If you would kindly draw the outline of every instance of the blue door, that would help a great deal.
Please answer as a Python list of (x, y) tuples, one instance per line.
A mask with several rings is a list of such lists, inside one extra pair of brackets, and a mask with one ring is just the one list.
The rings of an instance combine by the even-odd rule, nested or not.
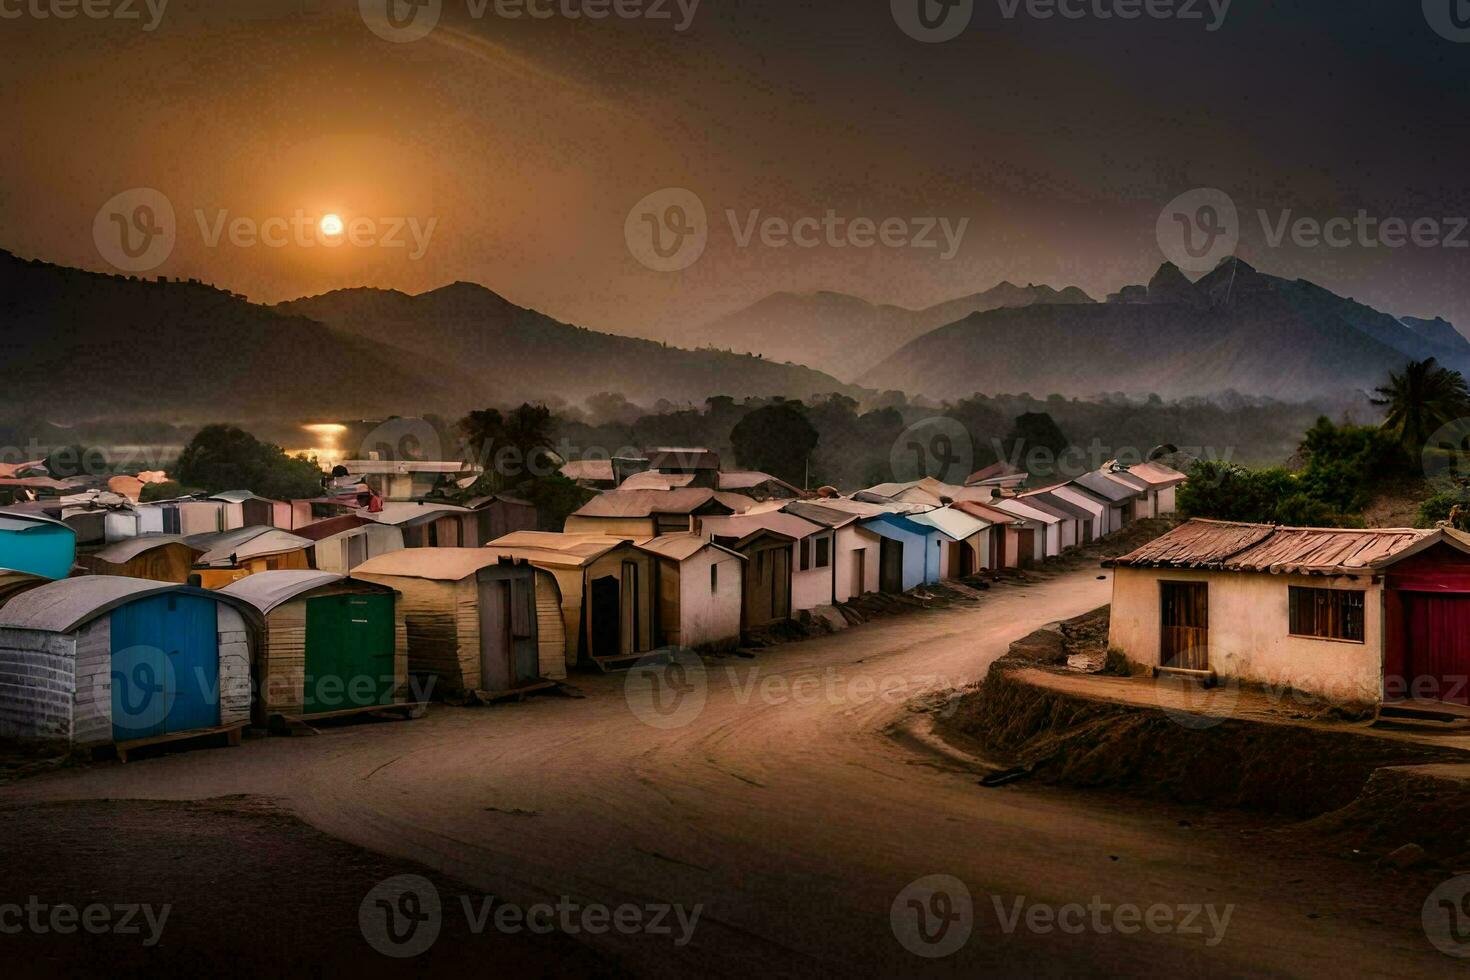
[(188, 595), (163, 595), (133, 602), (112, 613), (112, 699), (114, 740), (124, 741), (218, 726), (219, 722), (219, 699), (217, 605), (211, 598)]

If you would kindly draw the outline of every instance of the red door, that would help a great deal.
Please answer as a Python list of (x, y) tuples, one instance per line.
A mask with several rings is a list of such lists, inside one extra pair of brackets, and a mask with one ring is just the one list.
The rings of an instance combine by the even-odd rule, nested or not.
[(1436, 594), (1404, 591), (1400, 593), (1403, 605), (1404, 639), (1403, 662), (1404, 676), (1389, 694), (1419, 700), (1435, 700), (1470, 705), (1470, 629), (1470, 594), (1458, 593)]

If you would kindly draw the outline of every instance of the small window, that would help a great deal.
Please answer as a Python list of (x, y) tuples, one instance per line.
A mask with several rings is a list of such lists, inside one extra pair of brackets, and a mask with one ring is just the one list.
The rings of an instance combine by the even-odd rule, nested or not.
[(815, 566), (819, 568), (829, 567), (830, 563), (831, 539), (827, 537), (823, 537), (816, 540), (815, 545)]
[(718, 565), (713, 563), (710, 567), (710, 587), (711, 593), (718, 593)]
[(1289, 587), (1289, 631), (1293, 635), (1359, 642), (1364, 642), (1364, 617), (1365, 595), (1364, 591)]

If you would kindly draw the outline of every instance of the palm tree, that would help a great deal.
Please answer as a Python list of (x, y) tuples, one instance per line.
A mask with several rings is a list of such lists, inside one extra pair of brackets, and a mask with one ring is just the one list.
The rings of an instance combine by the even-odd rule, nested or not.
[(1392, 433), (1401, 446), (1413, 457), (1423, 452), (1434, 433), (1446, 425), (1470, 414), (1470, 392), (1465, 379), (1459, 372), (1439, 366), (1434, 357), (1425, 360), (1409, 362), (1402, 373), (1390, 373), (1389, 384), (1376, 388), (1372, 404), (1388, 409), (1382, 427), (1384, 431)]

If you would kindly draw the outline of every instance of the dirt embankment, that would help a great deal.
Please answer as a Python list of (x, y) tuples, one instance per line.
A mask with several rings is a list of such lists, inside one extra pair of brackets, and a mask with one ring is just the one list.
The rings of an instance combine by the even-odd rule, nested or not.
[(1034, 634), (1018, 642), (1011, 655), (995, 664), (983, 684), (959, 697), (937, 729), (957, 743), (978, 746), (990, 761), (1014, 767), (1041, 783), (1117, 792), (1178, 803), (1245, 809), (1308, 821), (1295, 827), (1329, 848), (1384, 855), (1409, 842), (1424, 848), (1426, 858), (1458, 867), (1470, 861), (1470, 781), (1454, 769), (1470, 762), (1470, 754), (1451, 748), (1378, 737), (1342, 726), (1277, 724), (1249, 718), (1192, 718), (1157, 706), (1122, 703), (1026, 682), (1019, 670), (1074, 657), (1073, 636), (1092, 631), (1096, 621), (1081, 616), (1062, 645)]

